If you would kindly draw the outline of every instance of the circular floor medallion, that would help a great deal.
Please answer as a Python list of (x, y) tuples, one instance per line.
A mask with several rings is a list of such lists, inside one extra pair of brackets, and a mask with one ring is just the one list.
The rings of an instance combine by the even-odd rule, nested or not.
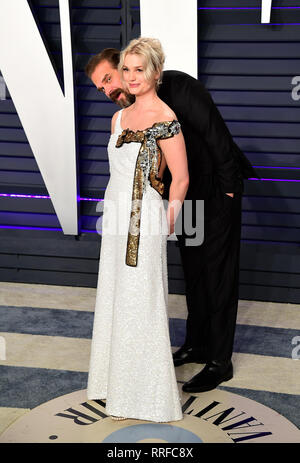
[(194, 395), (183, 394), (184, 420), (170, 423), (155, 423), (132, 419), (121, 421), (113, 421), (105, 412), (105, 403), (100, 401), (87, 400), (86, 390), (77, 391), (54, 399), (35, 408), (10, 425), (0, 436), (0, 443), (90, 443), (94, 442), (111, 443), (182, 443), (264, 443), (295, 442), (300, 443), (300, 430), (288, 420), (273, 410), (259, 403), (241, 396), (222, 390), (216, 390)]

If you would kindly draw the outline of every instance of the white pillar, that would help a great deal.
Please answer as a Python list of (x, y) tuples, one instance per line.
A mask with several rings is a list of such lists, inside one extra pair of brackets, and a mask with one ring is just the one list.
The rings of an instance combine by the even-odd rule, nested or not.
[(141, 32), (141, 36), (156, 38), (160, 40), (166, 55), (165, 70), (177, 70), (185, 72), (196, 78), (198, 77), (198, 55), (198, 50), (197, 43), (198, 39), (197, 32), (197, 0), (140, 0)]
[(270, 23), (271, 13), (272, 4), (272, 0), (262, 0), (261, 17), (261, 23)]

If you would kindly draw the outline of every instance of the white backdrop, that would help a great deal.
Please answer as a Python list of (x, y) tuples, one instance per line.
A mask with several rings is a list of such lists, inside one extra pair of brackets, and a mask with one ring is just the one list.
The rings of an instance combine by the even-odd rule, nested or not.
[(197, 63), (198, 58), (197, 35), (197, 0), (140, 0), (141, 36), (157, 38), (161, 41), (164, 51), (166, 55), (165, 70), (179, 70), (187, 73), (197, 78), (197, 72), (198, 68)]

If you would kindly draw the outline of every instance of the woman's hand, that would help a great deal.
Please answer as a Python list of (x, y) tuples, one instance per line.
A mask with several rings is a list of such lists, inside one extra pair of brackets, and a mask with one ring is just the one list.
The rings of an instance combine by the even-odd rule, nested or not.
[(168, 223), (168, 233), (167, 237), (169, 237), (174, 233), (175, 225), (171, 225), (171, 229), (170, 226), (169, 221)]

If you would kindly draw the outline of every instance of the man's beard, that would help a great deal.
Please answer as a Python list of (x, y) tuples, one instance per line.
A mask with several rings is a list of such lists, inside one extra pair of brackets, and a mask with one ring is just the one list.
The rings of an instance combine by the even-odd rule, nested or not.
[[(127, 92), (120, 88), (116, 88), (118, 89), (113, 90), (109, 96), (109, 98), (115, 103), (122, 107), (120, 108), (125, 108), (129, 106), (135, 102), (135, 96)], [(118, 98), (122, 92), (122, 95), (120, 99), (118, 99)]]

